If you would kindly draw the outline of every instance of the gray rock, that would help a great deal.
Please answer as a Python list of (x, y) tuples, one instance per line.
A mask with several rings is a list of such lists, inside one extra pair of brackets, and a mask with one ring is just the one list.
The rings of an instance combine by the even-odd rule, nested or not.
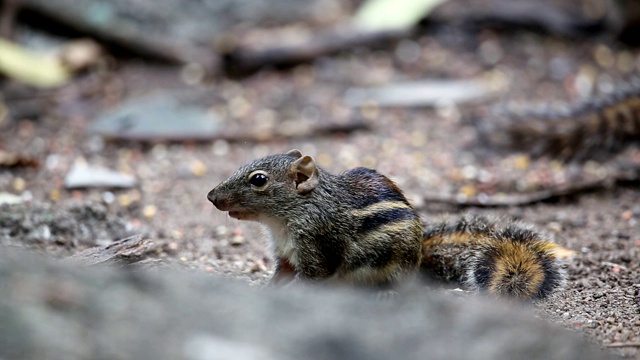
[(171, 93), (158, 93), (142, 98), (129, 100), (113, 109), (102, 114), (89, 125), (89, 132), (111, 138), (130, 140), (193, 140), (212, 139), (221, 129), (220, 123), (216, 116), (205, 108), (193, 105), (179, 100)]
[(129, 188), (135, 186), (137, 182), (134, 176), (116, 171), (100, 166), (87, 164), (84, 160), (76, 160), (64, 179), (64, 184), (65, 188), (70, 189), (98, 187), (115, 188)]
[(286, 288), (282, 289), (262, 288), (209, 276), (157, 270), (153, 272), (118, 268), (83, 267), (36, 258), (32, 255), (8, 253), (3, 249), (0, 253), (0, 358), (5, 359), (366, 359), (605, 359), (609, 356), (579, 337), (534, 317), (528, 309), (510, 304), (472, 298), (464, 299), (446, 296), (417, 286), (401, 290), (397, 296), (387, 301), (376, 300), (374, 294), (318, 287)]

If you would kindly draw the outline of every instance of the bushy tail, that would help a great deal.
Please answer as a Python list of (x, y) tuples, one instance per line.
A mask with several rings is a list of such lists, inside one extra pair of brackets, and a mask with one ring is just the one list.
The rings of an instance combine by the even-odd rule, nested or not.
[(460, 218), (426, 225), (422, 270), (430, 276), (447, 281), (457, 281), (468, 290), (484, 291), (494, 295), (510, 297), (525, 300), (542, 299), (559, 287), (563, 285), (566, 276), (558, 252), (562, 248), (551, 241), (530, 226), (516, 222), (506, 222), (475, 216), (465, 216)]
[(628, 84), (622, 85), (613, 93), (573, 105), (568, 105), (561, 108), (543, 107), (530, 107), (521, 109), (505, 108), (484, 121), (478, 122), (478, 134), (483, 143), (499, 147), (528, 152), (533, 157), (547, 156), (566, 161), (604, 160), (615, 155), (631, 145), (640, 145), (640, 78), (635, 78)]

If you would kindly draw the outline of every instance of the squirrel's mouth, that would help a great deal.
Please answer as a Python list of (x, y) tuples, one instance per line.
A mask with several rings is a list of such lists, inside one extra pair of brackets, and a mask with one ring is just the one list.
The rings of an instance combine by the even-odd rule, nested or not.
[(228, 213), (230, 217), (240, 220), (255, 220), (256, 218), (255, 214), (250, 212), (244, 211), (229, 211)]

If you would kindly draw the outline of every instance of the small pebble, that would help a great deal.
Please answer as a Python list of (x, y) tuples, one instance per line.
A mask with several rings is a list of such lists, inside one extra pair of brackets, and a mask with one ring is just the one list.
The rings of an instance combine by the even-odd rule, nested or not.
[(114, 202), (115, 200), (115, 196), (113, 193), (109, 191), (105, 191), (102, 195), (102, 197), (103, 201), (107, 204), (110, 204)]
[(152, 218), (156, 215), (157, 211), (157, 207), (154, 205), (147, 205), (143, 208), (143, 212), (142, 213), (145, 218)]
[(224, 236), (228, 231), (227, 227), (223, 225), (219, 225), (221, 226), (216, 227), (216, 231), (215, 229), (216, 235), (220, 236)]
[(26, 182), (23, 178), (19, 177), (15, 178), (12, 184), (13, 190), (18, 193), (22, 193), (26, 188)]
[(49, 196), (50, 200), (51, 200), (55, 202), (59, 201), (61, 197), (60, 191), (58, 189), (54, 189), (50, 192)]
[(213, 143), (212, 148), (212, 150), (215, 156), (224, 156), (228, 154), (230, 148), (229, 143), (225, 140), (217, 140)]
[(230, 244), (233, 246), (238, 246), (243, 244), (245, 239), (244, 240), (244, 236), (240, 235), (235, 235), (231, 240)]
[(476, 187), (473, 185), (466, 185), (462, 187), (461, 187), (458, 193), (468, 198), (473, 196), (476, 195), (477, 191)]
[(122, 194), (118, 196), (118, 201), (119, 205), (126, 208), (126, 207), (130, 206), (133, 202), (130, 195), (128, 194)]
[(118, 196), (118, 204), (123, 207), (128, 207), (135, 203), (139, 202), (141, 198), (141, 195), (139, 191), (135, 190), (127, 193), (122, 194)]
[(191, 161), (190, 167), (189, 167), (192, 174), (199, 177), (204, 176), (207, 172), (207, 168), (205, 164), (202, 161), (198, 160), (195, 160)]
[(56, 154), (52, 154), (48, 156), (44, 163), (47, 170), (55, 170), (58, 166), (60, 163), (60, 155)]
[(521, 155), (514, 158), (514, 165), (516, 169), (523, 170), (525, 170), (529, 168), (531, 164), (531, 162), (530, 158), (526, 155)]
[(462, 174), (466, 180), (472, 180), (476, 178), (478, 174), (478, 169), (475, 167), (471, 165), (467, 165), (462, 168)]

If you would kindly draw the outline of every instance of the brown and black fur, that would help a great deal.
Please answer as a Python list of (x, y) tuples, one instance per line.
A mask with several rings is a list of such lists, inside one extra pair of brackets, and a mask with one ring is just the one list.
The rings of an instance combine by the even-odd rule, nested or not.
[(503, 109), (494, 117), (480, 124), (479, 133), (481, 140), (486, 140), (490, 144), (500, 148), (509, 148), (529, 153), (533, 157), (547, 156), (565, 161), (605, 160), (624, 150), (629, 146), (640, 144), (640, 79), (636, 78), (627, 85), (621, 86), (614, 92), (604, 96), (561, 108), (553, 108), (549, 107), (523, 110)]
[[(361, 285), (389, 285), (415, 272), (421, 262), (423, 226), (415, 211), (398, 188), (391, 180), (371, 169), (356, 168), (334, 176), (316, 165), (310, 157), (304, 157), (297, 151), (293, 150), (286, 154), (273, 155), (254, 161), (238, 170), (234, 175), (213, 189), (208, 195), (208, 199), (220, 210), (229, 211), (231, 215), (240, 219), (259, 221), (265, 226), (270, 237), (277, 263), (273, 282), (288, 282), (294, 278), (306, 280), (324, 280)], [(257, 171), (264, 171), (269, 178), (270, 185), (265, 189), (257, 189), (248, 183), (248, 176)]]
[(499, 220), (467, 215), (459, 218), (449, 218), (439, 222), (426, 225), (424, 245), (424, 259), (421, 267), (424, 273), (441, 280), (458, 282), (467, 289), (486, 292), (490, 294), (525, 300), (542, 299), (564, 284), (565, 274), (561, 262), (556, 253), (559, 247), (530, 226), (517, 222)]
[[(286, 154), (268, 156), (245, 165), (229, 178), (209, 192), (208, 199), (219, 209), (240, 220), (253, 220), (263, 224), (270, 238), (277, 267), (271, 283), (289, 282), (296, 280), (324, 281), (373, 286), (388, 286), (413, 275), (421, 269), (436, 278), (460, 282), (470, 289), (525, 299), (543, 298), (563, 283), (564, 273), (553, 251), (557, 246), (529, 227), (514, 222), (503, 226), (491, 220), (478, 217), (467, 217), (428, 225), (425, 229), (418, 215), (396, 185), (388, 178), (371, 169), (356, 168), (334, 176), (316, 165), (312, 158), (293, 150)], [(256, 174), (269, 179), (256, 184), (251, 181)]]

